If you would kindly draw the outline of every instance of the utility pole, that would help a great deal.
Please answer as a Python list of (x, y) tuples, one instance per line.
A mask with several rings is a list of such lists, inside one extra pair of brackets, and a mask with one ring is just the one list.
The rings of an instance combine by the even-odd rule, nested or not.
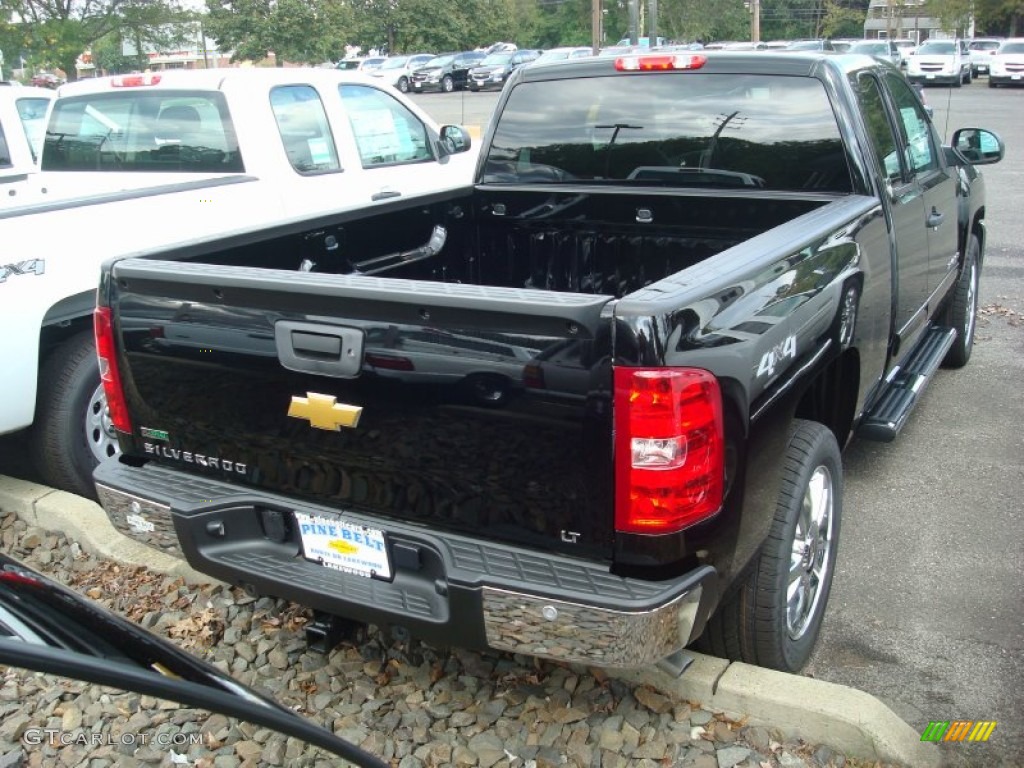
[(634, 46), (638, 45), (639, 15), (639, 0), (628, 0), (629, 18), (629, 32), (630, 44)]
[(601, 5), (601, 0), (592, 0), (592, 47), (594, 56), (598, 55), (601, 45), (601, 37), (603, 17)]
[(751, 42), (756, 43), (760, 41), (760, 0), (750, 0), (751, 18)]
[(658, 38), (657, 24), (658, 6), (658, 0), (648, 0), (649, 32), (649, 47), (653, 47), (657, 46)]

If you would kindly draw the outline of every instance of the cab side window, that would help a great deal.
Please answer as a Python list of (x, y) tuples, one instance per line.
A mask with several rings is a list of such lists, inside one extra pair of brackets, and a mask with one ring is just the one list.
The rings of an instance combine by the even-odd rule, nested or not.
[(907, 83), (902, 77), (894, 74), (886, 74), (886, 81), (898, 111), (900, 126), (906, 148), (906, 163), (914, 174), (925, 173), (939, 169), (938, 155), (929, 121), (920, 102)]
[(339, 87), (341, 99), (347, 113), (363, 167), (367, 168), (424, 162), (434, 159), (426, 127), (410, 110), (389, 94), (369, 86), (346, 84)]
[(880, 168), (885, 178), (894, 184), (902, 181), (902, 171), (898, 141), (886, 110), (878, 81), (870, 75), (860, 74), (855, 83), (855, 89), (864, 115), (869, 136)]
[(318, 92), (310, 85), (288, 85), (273, 88), (270, 95), (271, 105), (288, 159), (294, 169), (303, 175), (336, 172), (342, 169), (327, 116)]
[(2, 127), (0, 127), (0, 167), (9, 167), (13, 164), (10, 155), (8, 146)]

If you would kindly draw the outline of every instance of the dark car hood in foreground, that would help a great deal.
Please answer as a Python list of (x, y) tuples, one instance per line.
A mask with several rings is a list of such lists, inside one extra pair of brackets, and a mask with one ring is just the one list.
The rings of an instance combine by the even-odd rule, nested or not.
[(246, 720), (314, 744), (357, 764), (383, 768), (387, 763), (317, 726), (168, 642), (0, 553), (0, 664), (35, 670), (155, 696)]

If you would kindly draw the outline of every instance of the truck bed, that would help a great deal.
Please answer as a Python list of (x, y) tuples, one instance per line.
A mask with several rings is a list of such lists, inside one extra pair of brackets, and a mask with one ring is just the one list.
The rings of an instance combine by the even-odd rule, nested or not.
[[(112, 273), (126, 365), (122, 365), (132, 411), (146, 416), (133, 435), (135, 451), (184, 470), (302, 499), (467, 533), (487, 529), (495, 539), (607, 559), (613, 554), (611, 380), (613, 301), (825, 204), (823, 199), (770, 195), (764, 197), (651, 195), (639, 203), (635, 194), (511, 190), (441, 197), (428, 204), (398, 204), (369, 216), (341, 215), (301, 229), (285, 228), (210, 251), (200, 244), (157, 261), (130, 259), (115, 263)], [(358, 429), (318, 429), (288, 414), (290, 401), (315, 394), (363, 408)], [(363, 364), (338, 365), (351, 342)]]

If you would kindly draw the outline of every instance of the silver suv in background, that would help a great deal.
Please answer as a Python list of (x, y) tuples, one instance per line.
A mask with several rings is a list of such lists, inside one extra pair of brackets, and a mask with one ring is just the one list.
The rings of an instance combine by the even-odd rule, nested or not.
[(924, 85), (937, 84), (946, 84), (956, 87), (972, 82), (972, 74), (969, 54), (965, 40), (955, 39), (929, 39), (920, 45), (908, 58), (906, 76), (911, 83)]
[(370, 72), (371, 76), (382, 79), (403, 93), (408, 93), (410, 89), (410, 80), (412, 72), (434, 58), (434, 54), (425, 53), (390, 57), (377, 69)]
[(1024, 38), (1010, 38), (1003, 41), (997, 51), (992, 56), (989, 74), (989, 87), (994, 88), (1000, 85), (1024, 85)]
[(901, 52), (893, 40), (879, 39), (877, 40), (865, 40), (854, 43), (848, 50), (851, 53), (858, 53), (868, 55), (890, 63), (898, 67), (901, 65)]
[(992, 54), (998, 49), (1003, 39), (995, 38), (977, 38), (970, 41), (968, 46), (972, 77), (977, 77), (981, 74), (989, 74), (991, 58)]

